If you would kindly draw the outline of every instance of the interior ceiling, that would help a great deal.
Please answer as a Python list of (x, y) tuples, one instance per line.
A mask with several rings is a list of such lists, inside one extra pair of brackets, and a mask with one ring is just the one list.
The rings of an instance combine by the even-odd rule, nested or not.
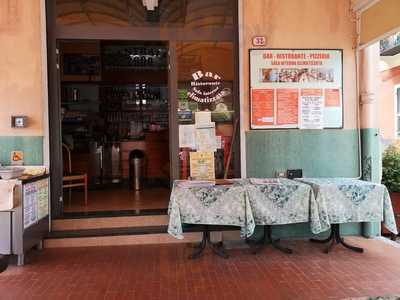
[(88, 23), (94, 25), (107, 24), (123, 26), (157, 26), (176, 25), (194, 28), (221, 28), (232, 27), (233, 23), (233, 16), (235, 0), (159, 0), (158, 6), (155, 11), (159, 13), (159, 21), (150, 23), (147, 20), (149, 12), (143, 4), (143, 0), (57, 0), (57, 24), (66, 25), (76, 25)]

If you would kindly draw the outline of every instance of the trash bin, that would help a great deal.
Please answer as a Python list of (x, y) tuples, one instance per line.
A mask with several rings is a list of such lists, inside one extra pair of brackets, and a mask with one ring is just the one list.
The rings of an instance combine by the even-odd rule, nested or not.
[(141, 190), (143, 181), (144, 152), (140, 150), (136, 149), (132, 151), (131, 150), (129, 157), (129, 181), (130, 189), (137, 190)]

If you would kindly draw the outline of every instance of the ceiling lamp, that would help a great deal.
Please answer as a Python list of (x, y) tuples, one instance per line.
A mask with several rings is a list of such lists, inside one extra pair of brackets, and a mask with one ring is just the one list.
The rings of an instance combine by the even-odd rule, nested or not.
[(143, 5), (147, 8), (147, 10), (153, 11), (158, 5), (158, 0), (142, 0)]

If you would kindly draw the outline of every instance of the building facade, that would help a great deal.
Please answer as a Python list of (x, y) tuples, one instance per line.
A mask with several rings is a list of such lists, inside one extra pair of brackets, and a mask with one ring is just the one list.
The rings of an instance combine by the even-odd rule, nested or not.
[[(376, 16), (383, 15), (390, 10), (395, 11), (396, 1), (353, 1), (348, 0), (330, 1), (309, 0), (299, 1), (283, 0), (279, 1), (265, 0), (246, 1), (240, 0), (234, 6), (231, 23), (225, 21), (219, 31), (214, 28), (204, 35), (204, 41), (215, 43), (231, 42), (232, 67), (229, 61), (219, 69), (226, 71), (229, 66), (233, 83), (232, 90), (237, 97), (236, 113), (240, 118), (237, 134), (236, 176), (249, 177), (275, 177), (277, 173), (291, 169), (301, 169), (305, 177), (348, 177), (379, 181), (380, 160), (379, 139), (376, 108), (377, 92), (373, 78), (375, 70), (374, 63), (376, 49), (371, 45), (381, 37), (399, 26), (398, 21), (385, 17), (386, 23), (376, 29)], [(49, 109), (59, 87), (56, 83), (56, 40), (78, 37), (105, 39), (120, 39), (126, 34), (131, 34), (132, 39), (141, 39), (130, 25), (118, 20), (114, 14), (101, 14), (88, 4), (89, 15), (81, 14), (66, 16), (50, 9), (56, 5), (65, 5), (64, 1), (23, 0), (7, 0), (0, 3), (0, 127), (0, 163), (7, 166), (10, 162), (10, 152), (14, 150), (24, 151), (24, 164), (50, 166), (52, 181), (52, 208), (54, 216), (60, 216), (58, 203), (62, 200), (62, 189), (60, 185), (62, 170), (60, 161), (61, 141), (55, 147), (52, 133), (60, 123), (60, 111)], [(305, 130), (297, 129), (251, 130), (250, 49), (282, 49), (341, 49), (343, 55), (342, 84), (342, 128)], [(179, 178), (178, 145), (170, 145), (172, 178)], [(303, 236), (308, 232), (304, 225), (282, 228), (282, 234), (289, 236)], [(363, 228), (350, 225), (345, 229), (350, 233), (378, 234), (377, 226)], [(10, 124), (11, 116), (27, 116), (29, 125), (25, 128), (12, 128)], [(161, 28), (157, 33), (161, 40), (170, 40), (175, 46), (181, 41), (170, 37), (169, 28)], [(265, 38), (265, 44), (260, 46), (254, 43), (255, 36)], [(179, 66), (171, 64), (168, 72), (179, 73)], [(181, 43), (188, 43), (192, 36), (187, 37), (183, 31)], [(177, 135), (178, 124), (170, 128), (170, 135)], [(213, 15), (217, 8), (210, 5), (209, 14)], [(87, 1), (104, 5), (107, 1)], [(178, 88), (179, 81), (168, 87)], [(226, 37), (231, 31), (235, 33), (232, 37)], [(214, 66), (218, 63), (218, 59), (212, 62)]]

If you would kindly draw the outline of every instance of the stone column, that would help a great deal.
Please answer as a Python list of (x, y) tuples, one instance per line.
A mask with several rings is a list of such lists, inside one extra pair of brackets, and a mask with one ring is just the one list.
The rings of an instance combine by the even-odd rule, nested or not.
[[(362, 179), (373, 182), (380, 183), (382, 171), (381, 164), (380, 142), (379, 131), (378, 98), (380, 77), (379, 70), (379, 63), (380, 55), (379, 42), (360, 51), (359, 69), (360, 75), (360, 118), (361, 128), (362, 160)], [(380, 234), (380, 224), (370, 223), (363, 223), (363, 236), (370, 237)]]

